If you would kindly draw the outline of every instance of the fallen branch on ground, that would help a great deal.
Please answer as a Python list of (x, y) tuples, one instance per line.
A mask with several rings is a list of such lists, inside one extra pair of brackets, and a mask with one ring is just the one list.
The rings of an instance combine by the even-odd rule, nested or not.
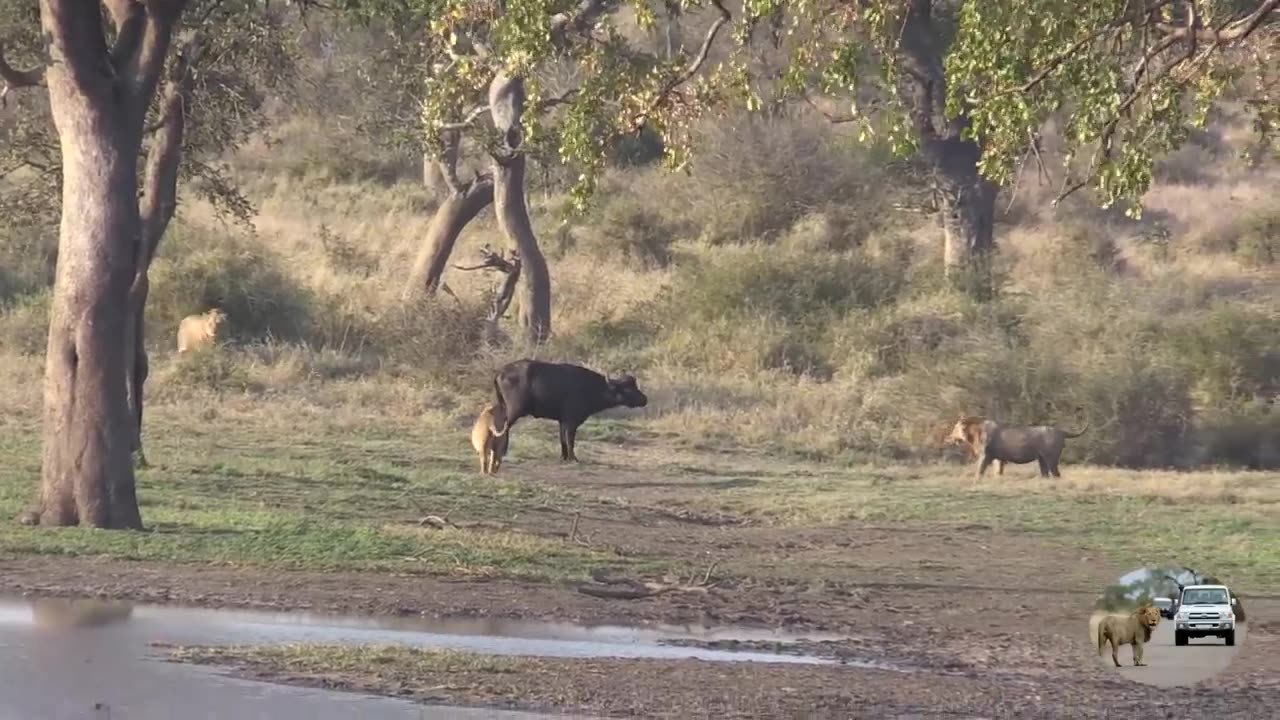
[(581, 593), (604, 599), (640, 599), (672, 592), (706, 594), (720, 582), (711, 580), (711, 574), (718, 563), (712, 563), (703, 574), (701, 581), (695, 583), (696, 570), (685, 583), (667, 580), (662, 582), (637, 580), (632, 578), (610, 576), (606, 569), (591, 572), (593, 582), (581, 584), (576, 590)]

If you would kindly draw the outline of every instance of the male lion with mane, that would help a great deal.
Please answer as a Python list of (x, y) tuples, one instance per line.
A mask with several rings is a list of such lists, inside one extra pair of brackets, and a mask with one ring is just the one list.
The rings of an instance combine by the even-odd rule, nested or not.
[(1133, 662), (1134, 666), (1145, 666), (1142, 661), (1144, 644), (1149, 641), (1154, 630), (1160, 621), (1159, 609), (1148, 605), (1139, 607), (1128, 616), (1109, 616), (1102, 619), (1098, 626), (1096, 641), (1100, 657), (1106, 644), (1110, 642), (1113, 661), (1116, 667), (1122, 667), (1118, 657), (1119, 645), (1132, 644)]
[(995, 462), (998, 475), (1002, 475), (1005, 463), (1025, 464), (1036, 460), (1042, 477), (1060, 477), (1059, 463), (1066, 439), (1079, 437), (1090, 428), (1088, 423), (1077, 432), (1071, 433), (1052, 426), (1005, 426), (986, 417), (961, 415), (947, 439), (951, 443), (967, 445), (974, 455), (981, 458), (976, 477), (980, 479), (991, 464)]
[(177, 337), (177, 345), (178, 353), (183, 353), (212, 345), (217, 342), (217, 332), (220, 327), (227, 319), (226, 313), (218, 308), (213, 308), (205, 313), (187, 316), (180, 322)]

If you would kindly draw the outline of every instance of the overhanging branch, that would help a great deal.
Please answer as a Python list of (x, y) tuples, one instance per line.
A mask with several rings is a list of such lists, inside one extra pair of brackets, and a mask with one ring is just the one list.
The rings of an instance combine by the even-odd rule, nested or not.
[(722, 0), (712, 0), (712, 4), (718, 12), (718, 16), (709, 28), (697, 53), (687, 66), (662, 87), (648, 107), (631, 121), (633, 130), (639, 130), (658, 107), (666, 100), (669, 95), (699, 72), (709, 56), (710, 50), (722, 28), (732, 20), (732, 15)]
[(471, 128), (478, 119), (490, 110), (490, 106), (486, 104), (477, 107), (468, 112), (462, 121), (451, 123), (441, 124), (437, 129), (442, 132), (449, 131), (459, 131)]

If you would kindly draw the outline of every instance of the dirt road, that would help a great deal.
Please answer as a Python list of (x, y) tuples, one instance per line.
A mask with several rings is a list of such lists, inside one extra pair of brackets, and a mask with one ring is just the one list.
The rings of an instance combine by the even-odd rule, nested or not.
[[(1125, 656), (1126, 650), (1122, 650), (1120, 674), (1128, 679), (1161, 687), (1188, 686), (1213, 677), (1223, 672), (1240, 652), (1247, 639), (1247, 624), (1242, 624), (1238, 627), (1235, 647), (1227, 647), (1221, 638), (1201, 638), (1189, 640), (1189, 646), (1177, 647), (1174, 641), (1174, 622), (1162, 621), (1146, 646), (1144, 660), (1147, 665), (1142, 667), (1132, 667), (1131, 656)], [(1104, 659), (1110, 664), (1109, 653), (1104, 653)]]

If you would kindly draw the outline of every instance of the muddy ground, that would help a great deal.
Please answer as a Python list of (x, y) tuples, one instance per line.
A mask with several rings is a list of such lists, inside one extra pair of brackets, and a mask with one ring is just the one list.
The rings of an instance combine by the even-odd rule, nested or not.
[(1264, 716), (1280, 699), (1280, 643), (1275, 640), (1280, 597), (1249, 596), (1250, 639), (1227, 672), (1194, 689), (1161, 690), (1129, 683), (1102, 665), (1086, 637), (1088, 618), (1099, 590), (1133, 567), (1113, 562), (1096, 549), (980, 525), (931, 522), (884, 524), (844, 522), (829, 526), (777, 527), (756, 518), (685, 501), (701, 490), (667, 474), (658, 482), (645, 473), (600, 463), (568, 471), (552, 462), (529, 462), (524, 470), (530, 482), (553, 482), (598, 499), (569, 513), (563, 508), (531, 508), (513, 519), (485, 519), (517, 531), (609, 548), (619, 555), (660, 555), (690, 568), (711, 568), (715, 586), (704, 592), (673, 592), (635, 600), (602, 599), (583, 594), (573, 584), (391, 573), (309, 572), (47, 556), (0, 557), (0, 594), (89, 595), (149, 602), (378, 614), (556, 619), (590, 623), (699, 623), (745, 625), (844, 633), (849, 640), (813, 645), (814, 652), (857, 662), (888, 662), (899, 672), (840, 666), (727, 665), (693, 661), (527, 660), (508, 673), (475, 673), (448, 679), (394, 677), (394, 673), (299, 673), (267, 663), (240, 662), (240, 671), (255, 677), (411, 696), (425, 700), (637, 717), (1137, 717)]

